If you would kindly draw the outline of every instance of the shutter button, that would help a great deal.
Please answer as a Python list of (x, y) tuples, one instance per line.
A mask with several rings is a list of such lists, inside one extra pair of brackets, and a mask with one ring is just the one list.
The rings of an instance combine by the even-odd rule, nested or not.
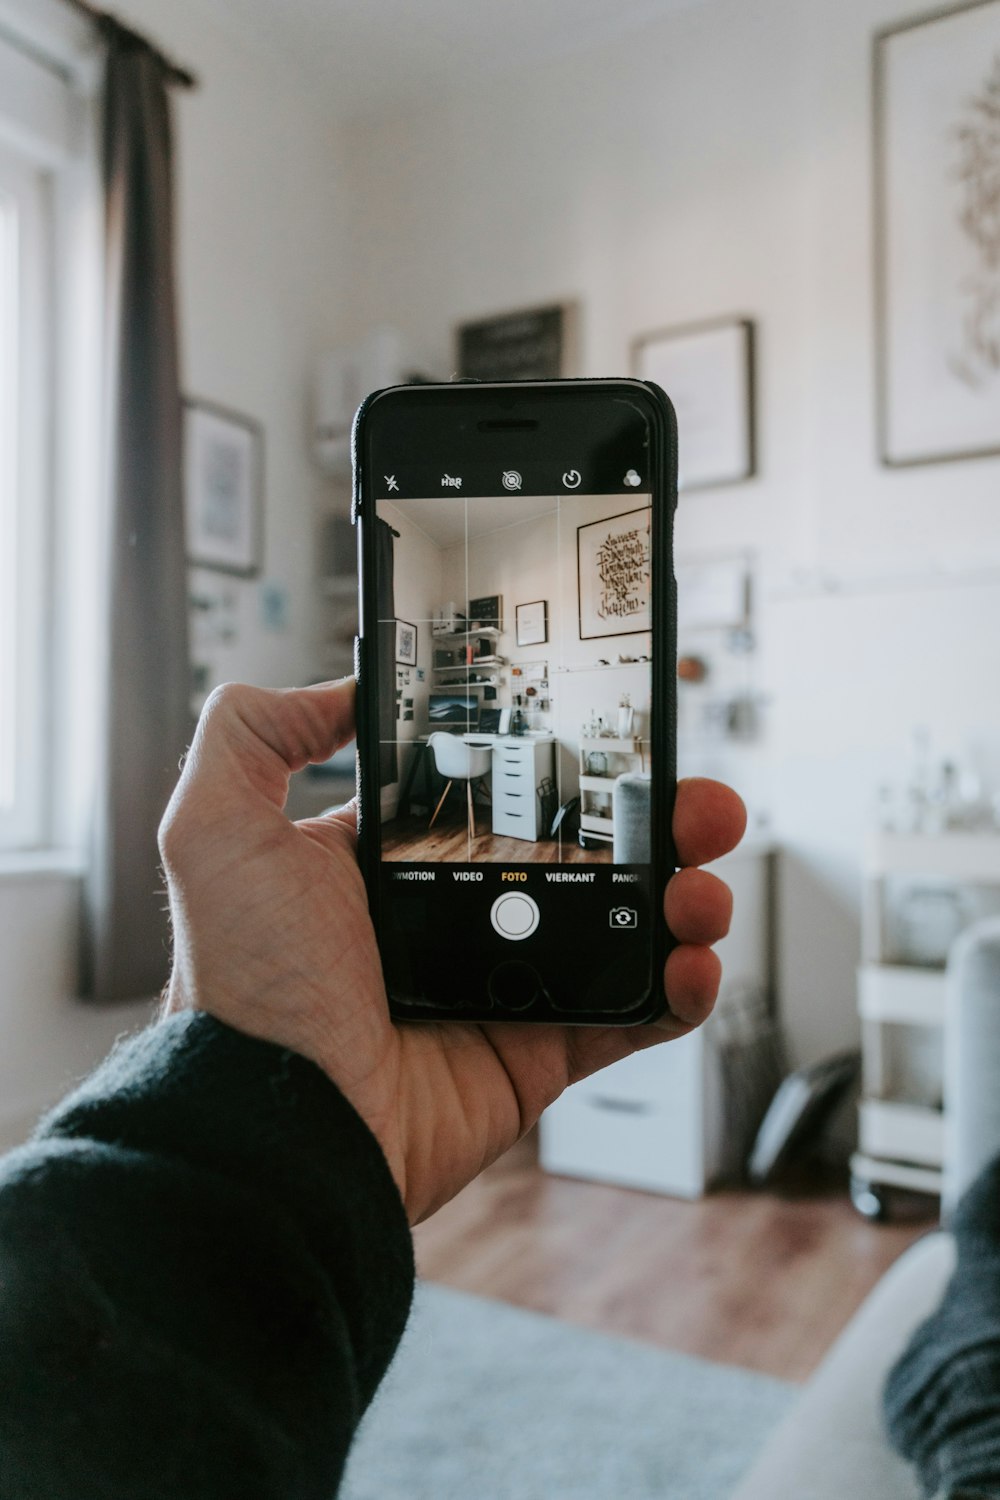
[(506, 892), (494, 901), (490, 914), (492, 925), (499, 935), (513, 941), (523, 940), (535, 933), (540, 921), (539, 908), (533, 898), (522, 892)]

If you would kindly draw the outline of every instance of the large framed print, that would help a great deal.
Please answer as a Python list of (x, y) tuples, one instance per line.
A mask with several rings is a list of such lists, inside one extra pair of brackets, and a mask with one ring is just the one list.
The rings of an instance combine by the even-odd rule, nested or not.
[(686, 492), (733, 484), (750, 479), (756, 472), (754, 369), (754, 324), (746, 318), (724, 318), (667, 329), (638, 338), (632, 345), (632, 371), (638, 378), (655, 382), (668, 394), (677, 414), (679, 441), (678, 491)]
[(648, 631), (651, 627), (650, 590), (650, 548), (651, 508), (645, 507), (577, 527), (579, 610), (579, 633), (582, 640)]
[(184, 401), (184, 503), (187, 558), (191, 564), (251, 578), (261, 570), (263, 485), (263, 441), (261, 424), (222, 407), (201, 401)]
[(897, 466), (1000, 454), (1000, 0), (976, 0), (960, 9), (932, 13), (878, 33), (874, 44), (875, 204), (879, 447), (883, 463)]

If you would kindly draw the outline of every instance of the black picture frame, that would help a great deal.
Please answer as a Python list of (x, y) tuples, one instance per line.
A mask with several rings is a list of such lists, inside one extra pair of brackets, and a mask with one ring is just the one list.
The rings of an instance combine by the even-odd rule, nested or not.
[(456, 361), (461, 378), (488, 381), (532, 380), (564, 378), (572, 373), (576, 304), (567, 301), (525, 309), (519, 309), (462, 323), (455, 329)]
[[(395, 664), (410, 667), (416, 667), (417, 663), (418, 639), (418, 629), (416, 625), (397, 618), (395, 622)], [(403, 649), (408, 639), (412, 639), (412, 650), (407, 652)], [(412, 632), (411, 637), (407, 637), (404, 632)]]
[[(648, 633), (652, 629), (651, 602), (648, 598), (645, 613), (634, 620), (630, 619), (620, 630), (584, 630), (585, 624), (591, 623), (591, 618), (585, 616), (585, 602), (590, 603), (590, 593), (585, 594), (584, 579), (583, 534), (598, 528), (610, 528), (614, 522), (641, 515), (646, 517), (646, 591), (649, 596), (652, 549), (652, 510), (649, 505), (598, 519), (577, 527), (578, 628), (580, 640), (608, 638), (614, 636)], [(591, 607), (590, 614), (596, 617), (597, 611)]]
[[(515, 631), (516, 643), (518, 647), (544, 644), (548, 644), (548, 600), (538, 600), (515, 605)], [(527, 612), (541, 610), (541, 620), (537, 620), (537, 614), (530, 618)], [(536, 633), (540, 627), (541, 634)]]
[(190, 397), (182, 400), (183, 477), (186, 550), (189, 565), (246, 578), (258, 577), (263, 567), (264, 474), (264, 434), (261, 422), (213, 401)]
[(470, 625), (477, 623), (483, 627), (503, 631), (502, 596), (483, 596), (468, 600), (468, 621)]

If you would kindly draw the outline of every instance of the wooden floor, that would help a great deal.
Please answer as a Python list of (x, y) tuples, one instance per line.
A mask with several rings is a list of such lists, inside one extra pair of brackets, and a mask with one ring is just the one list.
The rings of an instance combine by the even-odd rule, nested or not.
[(390, 821), (382, 825), (382, 858), (387, 861), (440, 862), (460, 863), (483, 862), (502, 864), (526, 863), (595, 865), (612, 862), (611, 844), (588, 850), (582, 849), (575, 838), (567, 840), (548, 839), (537, 841), (495, 836), (490, 831), (490, 808), (480, 804), (475, 812), (479, 834), (469, 847), (464, 805), (460, 816), (439, 817), (432, 829), (428, 828), (428, 817), (423, 814)]
[(873, 1225), (859, 1218), (843, 1187), (816, 1188), (795, 1197), (721, 1190), (696, 1203), (549, 1176), (537, 1167), (535, 1141), (529, 1136), (416, 1232), (418, 1272), (426, 1279), (565, 1319), (570, 1322), (795, 1381), (806, 1379), (873, 1285), (910, 1243), (934, 1225), (930, 1200), (919, 1200), (921, 1217), (899, 1224)]

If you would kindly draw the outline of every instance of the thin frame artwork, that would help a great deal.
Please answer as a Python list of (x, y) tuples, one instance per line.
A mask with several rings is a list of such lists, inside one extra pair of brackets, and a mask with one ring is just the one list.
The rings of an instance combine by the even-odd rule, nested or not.
[(519, 647), (538, 644), (548, 643), (548, 602), (543, 600), (515, 605), (516, 629), (516, 643)]
[(262, 566), (263, 498), (263, 429), (259, 422), (211, 402), (186, 398), (183, 403), (183, 459), (186, 550), (189, 564), (246, 577), (258, 576)]
[[(644, 507), (592, 522), (577, 528), (579, 631), (581, 640), (645, 632), (651, 630), (650, 585), (650, 546), (651, 508)], [(636, 523), (634, 517), (645, 517), (644, 523)]]
[(683, 438), (678, 490), (687, 493), (748, 481), (757, 473), (755, 365), (756, 361), (755, 325), (751, 319), (729, 316), (666, 328), (636, 338), (632, 343), (631, 368), (636, 377), (660, 385), (674, 404)]
[(417, 642), (418, 634), (416, 625), (397, 619), (395, 623), (395, 663), (412, 667), (416, 666), (417, 658)]
[(1000, 455), (1000, 238), (992, 196), (1000, 166), (1000, 144), (995, 123), (1000, 105), (1000, 0), (973, 0), (957, 9), (931, 11), (876, 33), (872, 48), (877, 426), (879, 459), (890, 468)]

